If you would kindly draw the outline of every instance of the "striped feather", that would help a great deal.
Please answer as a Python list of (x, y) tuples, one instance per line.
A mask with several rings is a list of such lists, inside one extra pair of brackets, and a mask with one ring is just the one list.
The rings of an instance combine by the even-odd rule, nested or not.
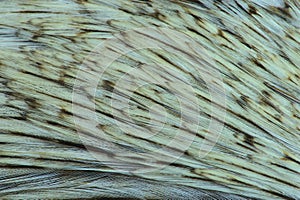
[[(2, 18), (0, 25), (0, 134), (0, 197), (6, 199), (69, 198), (199, 199), (300, 199), (299, 99), (300, 5), (297, 0), (275, 0), (266, 2), (258, 0), (225, 1), (161, 0), (144, 1), (140, 0), (124, 0), (106, 1), (100, 0), (78, 1), (66, 0), (22, 1), (0, 1), (0, 14)], [(120, 56), (106, 69), (102, 64), (113, 54), (133, 44), (133, 51)], [(216, 140), (212, 148), (201, 157), (202, 145), (211, 140)], [(156, 44), (165, 47), (170, 43), (174, 46), (163, 49), (139, 48)], [(96, 128), (91, 127), (90, 113), (96, 114), (98, 122)], [(211, 120), (223, 126), (215, 132), (209, 126)], [(190, 43), (195, 49), (185, 47), (185, 38), (190, 38), (196, 43)], [(192, 50), (199, 53), (198, 46), (205, 56), (189, 55)], [(83, 88), (77, 86), (93, 84), (99, 81), (95, 88)], [(211, 82), (216, 90), (213, 94), (206, 80), (217, 80)], [(176, 45), (185, 48), (185, 54), (176, 49)], [(164, 30), (173, 30), (168, 34), (162, 34)], [(79, 119), (88, 119), (85, 125)], [(111, 44), (119, 37), (119, 42)], [(159, 133), (149, 137), (154, 131)]]

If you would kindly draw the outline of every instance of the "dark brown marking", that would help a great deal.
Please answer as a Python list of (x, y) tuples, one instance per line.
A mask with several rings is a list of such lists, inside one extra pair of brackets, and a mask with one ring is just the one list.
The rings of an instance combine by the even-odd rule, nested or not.
[(41, 106), (39, 102), (35, 99), (30, 97), (26, 97), (24, 100), (28, 106), (32, 109), (35, 109)]
[(254, 137), (250, 135), (244, 135), (244, 142), (249, 145), (252, 146), (254, 146)]
[(110, 92), (113, 92), (114, 90), (114, 88), (115, 84), (108, 80), (102, 80), (102, 87), (106, 90)]
[(284, 155), (286, 156), (282, 159), (285, 160), (289, 160), (294, 162), (298, 164), (299, 165), (300, 165), (300, 161), (298, 161), (288, 155)]
[(248, 10), (249, 14), (253, 15), (251, 14), (257, 14), (257, 10), (254, 6), (250, 5), (248, 5)]

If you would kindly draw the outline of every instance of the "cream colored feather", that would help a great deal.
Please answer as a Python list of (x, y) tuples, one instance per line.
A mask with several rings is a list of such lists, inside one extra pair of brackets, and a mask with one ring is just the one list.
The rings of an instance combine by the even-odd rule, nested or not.
[(185, 199), (300, 199), (300, 106), (299, 90), (300, 78), (300, 3), (296, 0), (275, 0), (269, 1), (253, 0), (227, 1), (159, 0), (144, 1), (140, 0), (93, 0), (19, 1), (0, 1), (0, 118), (0, 197), (4, 199), (59, 199), (88, 198)]

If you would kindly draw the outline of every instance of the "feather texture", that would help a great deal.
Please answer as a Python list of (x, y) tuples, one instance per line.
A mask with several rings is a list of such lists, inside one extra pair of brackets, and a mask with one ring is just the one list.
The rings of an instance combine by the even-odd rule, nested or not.
[[(0, 14), (2, 18), (0, 25), (0, 146), (0, 198), (82, 198), (201, 199), (240, 199), (244, 198), (271, 199), (299, 199), (300, 195), (299, 98), (300, 71), (299, 67), (300, 49), (300, 6), (297, 0), (267, 1), (252, 0), (230, 1), (155, 0), (149, 1), (117, 0), (113, 1), (95, 0), (83, 1), (67, 0), (23, 1), (0, 1)], [(195, 42), (192, 47), (201, 47), (206, 56), (201, 57), (201, 63), (209, 67), (199, 68), (204, 77), (199, 76), (198, 62), (185, 53), (174, 54), (176, 47), (185, 44), (183, 37), (192, 38)], [(216, 139), (209, 126), (211, 119), (222, 125), (213, 148), (203, 157), (199, 157), (199, 149), (209, 138)], [(225, 100), (211, 97), (221, 92), (209, 90), (208, 77), (215, 77), (215, 73), (222, 77), (214, 85), (222, 85)], [(94, 130), (89, 122), (79, 127), (74, 119), (85, 118), (93, 106), (99, 124)], [(113, 61), (106, 70), (101, 65), (105, 59), (132, 43), (137, 46)], [(75, 85), (95, 80), (100, 71), (102, 75), (94, 90), (80, 90)], [(101, 131), (110, 137), (108, 143), (116, 146), (120, 152), (113, 152), (97, 131)], [(118, 170), (136, 165), (140, 169), (159, 168), (148, 172)], [(174, 45), (165, 49), (137, 48), (165, 43)], [(139, 31), (171, 29), (171, 35)], [(74, 115), (74, 106), (80, 111), (79, 118)], [(166, 147), (157, 154), (145, 154)], [(94, 55), (95, 49), (107, 50)], [(153, 130), (160, 133), (148, 138)], [(138, 87), (131, 89), (130, 80)], [(118, 43), (107, 43), (118, 38)], [(168, 142), (179, 136), (175, 143)], [(151, 63), (150, 67), (139, 67)]]

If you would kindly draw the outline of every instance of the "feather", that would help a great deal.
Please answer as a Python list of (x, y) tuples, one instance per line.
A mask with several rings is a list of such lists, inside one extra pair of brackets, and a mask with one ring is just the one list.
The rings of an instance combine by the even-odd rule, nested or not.
[(300, 10), (299, 2), (292, 0), (275, 0), (266, 2), (258, 0), (225, 1), (161, 0), (144, 1), (140, 0), (88, 0), (24, 1), (0, 1), (0, 85), (0, 197), (6, 199), (124, 198), (131, 199), (300, 199), (299, 96), (300, 72), (299, 68), (300, 36), (299, 28)]

